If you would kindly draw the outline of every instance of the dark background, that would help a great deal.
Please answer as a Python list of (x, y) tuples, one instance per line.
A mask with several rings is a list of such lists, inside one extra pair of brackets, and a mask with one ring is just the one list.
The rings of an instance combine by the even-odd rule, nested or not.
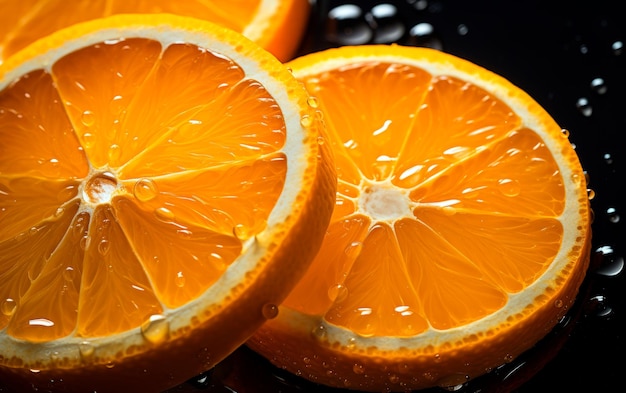
[[(460, 388), (459, 392), (620, 392), (626, 384), (626, 362), (624, 358), (624, 295), (625, 199), (620, 192), (624, 186), (626, 147), (622, 135), (626, 133), (626, 46), (626, 13), (621, 11), (621, 2), (609, 0), (577, 1), (484, 1), (406, 0), (384, 1), (355, 0), (349, 1), (319, 0), (314, 3), (313, 13), (300, 54), (346, 44), (389, 43), (433, 47), (469, 60), (502, 75), (529, 93), (566, 129), (588, 175), (591, 203), (595, 215), (591, 266), (576, 303), (569, 313), (543, 341), (511, 363)], [(268, 362), (242, 347), (212, 371), (172, 390), (178, 392), (313, 392), (336, 393), (341, 391), (317, 386), (272, 367)], [(350, 3), (358, 6), (359, 14), (337, 13), (336, 7)], [(427, 392), (445, 392), (438, 388)]]

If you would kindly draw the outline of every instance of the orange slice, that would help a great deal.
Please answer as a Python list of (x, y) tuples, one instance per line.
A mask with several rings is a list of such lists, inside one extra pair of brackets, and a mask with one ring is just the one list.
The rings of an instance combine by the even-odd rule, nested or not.
[(337, 167), (338, 188), (334, 213), (322, 246), (308, 272), (280, 308), (278, 317), (265, 324), (249, 342), (249, 346), (280, 367), (314, 381), (337, 387), (376, 391), (404, 391), (435, 386), (456, 386), (509, 361), (532, 346), (550, 330), (567, 311), (575, 297), (588, 265), (590, 245), (590, 214), (585, 175), (565, 132), (531, 97), (502, 78), (474, 64), (434, 50), (396, 46), (364, 46), (335, 49), (308, 55), (287, 64), (318, 101), (328, 127)]
[(336, 182), (327, 144), (320, 144), (321, 128), (317, 111), (308, 104), (308, 93), (275, 57), (236, 32), (196, 19), (170, 15), (120, 15), (88, 22), (60, 30), (11, 57), (0, 69), (0, 380), (20, 392), (35, 386), (48, 391), (156, 391), (177, 384), (217, 363), (247, 339), (276, 309), (317, 252), (332, 211)]
[(283, 61), (289, 60), (295, 53), (306, 28), (310, 7), (308, 0), (188, 0), (182, 1), (160, 0), (140, 0), (136, 1), (120, 0), (95, 1), (91, 0), (68, 1), (64, 0), (0, 0), (0, 63), (5, 59), (30, 43), (59, 29), (80, 22), (122, 13), (168, 13), (199, 18), (219, 24), (241, 33), (268, 50)]

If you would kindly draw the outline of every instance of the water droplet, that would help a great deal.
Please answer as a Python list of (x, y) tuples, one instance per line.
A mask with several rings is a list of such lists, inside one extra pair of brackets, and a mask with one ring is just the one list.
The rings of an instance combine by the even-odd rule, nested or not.
[(81, 114), (81, 123), (87, 127), (90, 127), (94, 125), (95, 121), (95, 115), (92, 111), (86, 110)]
[(434, 27), (429, 23), (422, 22), (415, 25), (410, 29), (408, 43), (415, 46), (426, 47), (439, 50), (443, 49), (442, 43), (438, 36), (435, 34)]
[(613, 313), (613, 309), (607, 304), (607, 300), (605, 296), (602, 295), (592, 296), (585, 308), (589, 314), (597, 317), (606, 318), (610, 317)]
[(187, 240), (191, 239), (193, 237), (193, 233), (191, 230), (187, 229), (178, 229), (176, 232), (179, 237), (179, 238)]
[(565, 138), (568, 138), (570, 135), (570, 131), (567, 129), (563, 129), (562, 128), (561, 133)]
[(596, 274), (609, 277), (613, 277), (619, 275), (623, 271), (625, 262), (623, 257), (616, 255), (615, 254), (613, 247), (606, 245), (597, 248), (595, 252), (600, 259), (598, 268), (595, 271)]
[(30, 372), (34, 374), (37, 374), (41, 372), (41, 370), (37, 369), (30, 369)]
[(519, 195), (521, 191), (521, 186), (517, 180), (507, 179), (499, 179), (498, 182), (498, 188), (502, 194), (508, 197), (515, 197)]
[(175, 278), (175, 283), (177, 287), (181, 288), (184, 287), (186, 280), (184, 275), (182, 271), (178, 271)]
[(584, 178), (577, 174), (572, 174), (571, 177), (572, 182), (576, 185), (580, 185)]
[(459, 24), (457, 27), (457, 33), (462, 36), (464, 36), (468, 34), (468, 27), (464, 24)]
[(78, 344), (78, 352), (79, 352), (83, 359), (87, 359), (91, 358), (96, 351), (96, 347), (91, 343), (88, 341), (83, 341)]
[(360, 364), (357, 363), (353, 365), (353, 369), (352, 367), (354, 373), (360, 375), (365, 373), (365, 367), (361, 364)]
[(98, 245), (97, 249), (101, 256), (106, 256), (110, 250), (110, 242), (106, 239), (102, 239), (98, 244)]
[(82, 140), (84, 147), (88, 149), (93, 147), (95, 144), (96, 140), (93, 134), (89, 133), (84, 133), (82, 136)]
[(587, 190), (588, 198), (589, 200), (593, 200), (594, 199), (596, 194), (594, 190), (589, 188)]
[(349, 244), (344, 250), (344, 252), (348, 258), (352, 259), (356, 259), (361, 252), (363, 248), (363, 243), (359, 241), (354, 241)]
[(67, 266), (65, 270), (64, 270), (62, 274), (64, 279), (69, 282), (73, 281), (76, 277), (77, 276), (77, 272), (73, 267), (69, 266)]
[(93, 175), (88, 179), (82, 191), (82, 199), (86, 202), (92, 204), (110, 203), (110, 202), (118, 187), (118, 182), (116, 177), (113, 173), (107, 172), (102, 172)]
[(413, 3), (413, 6), (416, 10), (421, 11), (426, 10), (428, 6), (428, 1), (426, 0), (408, 0), (409, 3)]
[(119, 95), (115, 95), (112, 99), (110, 103), (110, 108), (111, 114), (115, 116), (119, 116), (125, 108), (123, 97), (123, 96)]
[(108, 361), (105, 365), (105, 367), (111, 369), (115, 367), (115, 363), (112, 361)]
[(334, 302), (338, 303), (344, 301), (348, 296), (348, 290), (344, 285), (340, 284), (336, 284), (331, 286), (330, 286), (327, 292), (329, 299)]
[(276, 304), (268, 303), (263, 306), (261, 312), (262, 310), (262, 315), (267, 319), (272, 319), (276, 318), (279, 312), (279, 308)]
[(459, 391), (464, 387), (468, 380), (469, 376), (462, 374), (453, 374), (444, 377), (438, 380), (437, 383), (438, 386), (448, 391), (454, 392)]
[(325, 138), (322, 136), (318, 136), (317, 141), (317, 142), (319, 145), (323, 145), (325, 142)]
[(608, 89), (603, 78), (598, 78), (593, 79), (590, 84), (591, 89), (595, 92), (600, 95), (602, 95), (606, 93)]
[(135, 184), (133, 188), (133, 195), (141, 202), (146, 202), (151, 200), (155, 198), (158, 194), (158, 189), (155, 181), (151, 179), (147, 178), (140, 178)]
[(319, 106), (319, 102), (317, 98), (318, 97), (310, 96), (307, 99), (307, 104), (312, 108), (318, 108)]
[(159, 343), (164, 341), (168, 337), (169, 333), (169, 323), (164, 315), (156, 314), (151, 316), (150, 316), (148, 320), (142, 324), (141, 329), (142, 334), (146, 340), (152, 343)]
[(89, 236), (84, 236), (80, 238), (79, 245), (82, 250), (87, 250), (89, 247), (91, 243), (91, 237)]
[(108, 155), (109, 163), (113, 166), (117, 166), (122, 154), (122, 150), (120, 146), (117, 144), (111, 144), (108, 151)]
[(615, 207), (611, 207), (607, 208), (606, 212), (610, 222), (612, 223), (616, 223), (620, 222), (620, 216), (617, 211)]
[(592, 116), (593, 110), (587, 98), (583, 97), (582, 97), (578, 99), (576, 103), (576, 107), (580, 112), (583, 116), (588, 117)]
[(311, 126), (313, 122), (313, 118), (309, 115), (303, 115), (300, 120), (301, 125), (304, 127), (309, 127)]
[(335, 7), (329, 11), (327, 19), (325, 36), (328, 41), (343, 45), (356, 45), (368, 43), (372, 38), (374, 34), (373, 30), (367, 22), (364, 14), (362, 10), (359, 6), (352, 4), (346, 4)]
[(383, 3), (374, 6), (365, 16), (366, 19), (374, 30), (374, 34), (373, 43), (392, 43), (397, 41), (402, 38), (405, 32), (405, 26), (402, 22), (398, 13), (398, 9), (395, 5), (387, 3)]
[(54, 215), (55, 218), (61, 217), (64, 214), (65, 210), (63, 207), (59, 207), (55, 210)]
[(560, 308), (563, 307), (563, 301), (559, 299), (557, 299), (556, 301), (555, 299), (554, 305), (556, 308)]
[(6, 298), (2, 303), (0, 307), (0, 309), (3, 315), (7, 316), (11, 316), (15, 311), (17, 307), (17, 303), (14, 299), (10, 298)]
[(156, 209), (155, 209), (154, 213), (159, 220), (166, 222), (170, 222), (174, 220), (175, 216), (173, 212), (167, 208), (165, 207), (160, 207)]
[(603, 156), (603, 158), (606, 164), (608, 165), (612, 165), (614, 161), (612, 155), (609, 153), (605, 153)]
[(621, 41), (616, 41), (612, 43), (611, 47), (615, 55), (621, 55), (623, 51), (623, 42)]
[(238, 224), (233, 227), (233, 233), (236, 238), (240, 240), (245, 240), (249, 238), (253, 235), (251, 228), (243, 224)]

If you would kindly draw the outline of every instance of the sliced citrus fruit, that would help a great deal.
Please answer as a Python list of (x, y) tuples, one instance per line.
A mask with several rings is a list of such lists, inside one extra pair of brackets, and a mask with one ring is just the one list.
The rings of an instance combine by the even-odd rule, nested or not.
[(364, 46), (333, 49), (300, 57), (287, 64), (317, 100), (330, 133), (328, 142), (334, 151), (338, 177), (336, 205), (325, 239), (310, 269), (280, 308), (278, 317), (265, 324), (249, 342), (249, 346), (279, 366), (311, 380), (332, 386), (375, 391), (419, 389), (437, 385), (450, 386), (462, 383), (508, 361), (532, 346), (556, 324), (573, 302), (588, 265), (590, 244), (590, 213), (585, 176), (577, 156), (564, 131), (531, 97), (504, 79), (470, 62), (434, 50), (396, 46)]
[(308, 0), (190, 0), (182, 1), (160, 0), (140, 0), (136, 1), (120, 0), (95, 1), (89, 0), (67, 1), (63, 0), (0, 0), (0, 63), (9, 56), (34, 41), (59, 29), (76, 23), (117, 14), (130, 13), (170, 13), (204, 19), (225, 26), (242, 34), (261, 45), (283, 61), (290, 59), (297, 49), (306, 28), (310, 7)]
[(305, 270), (321, 242), (333, 208), (336, 182), (328, 145), (318, 143), (323, 133), (317, 110), (308, 104), (308, 92), (274, 56), (236, 32), (198, 19), (169, 15), (118, 15), (64, 28), (22, 50), (0, 67), (0, 380), (22, 391), (32, 386), (55, 391), (157, 391), (211, 367), (244, 342), (276, 309)]

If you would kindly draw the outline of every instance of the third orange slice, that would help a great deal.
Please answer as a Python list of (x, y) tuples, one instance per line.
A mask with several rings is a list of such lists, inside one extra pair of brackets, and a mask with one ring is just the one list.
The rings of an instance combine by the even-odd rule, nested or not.
[(559, 320), (573, 303), (589, 262), (590, 214), (585, 175), (565, 132), (531, 97), (504, 79), (470, 62), (434, 50), (396, 46), (344, 47), (308, 55), (287, 64), (317, 100), (329, 129), (328, 143), (334, 150), (338, 175), (336, 206), (322, 246), (308, 273), (283, 304), (277, 317), (264, 325), (248, 344), (280, 367), (310, 380), (337, 387), (376, 391), (404, 391), (435, 386), (456, 386), (507, 362), (536, 344)]
[(283, 61), (289, 60), (297, 49), (305, 30), (310, 7), (307, 0), (189, 0), (181, 1), (159, 0), (95, 0), (80, 0), (76, 1), (56, 0), (0, 0), (0, 62), (32, 42), (61, 28), (85, 21), (117, 14), (140, 13), (168, 13), (198, 18), (219, 24), (240, 33), (259, 44)]

